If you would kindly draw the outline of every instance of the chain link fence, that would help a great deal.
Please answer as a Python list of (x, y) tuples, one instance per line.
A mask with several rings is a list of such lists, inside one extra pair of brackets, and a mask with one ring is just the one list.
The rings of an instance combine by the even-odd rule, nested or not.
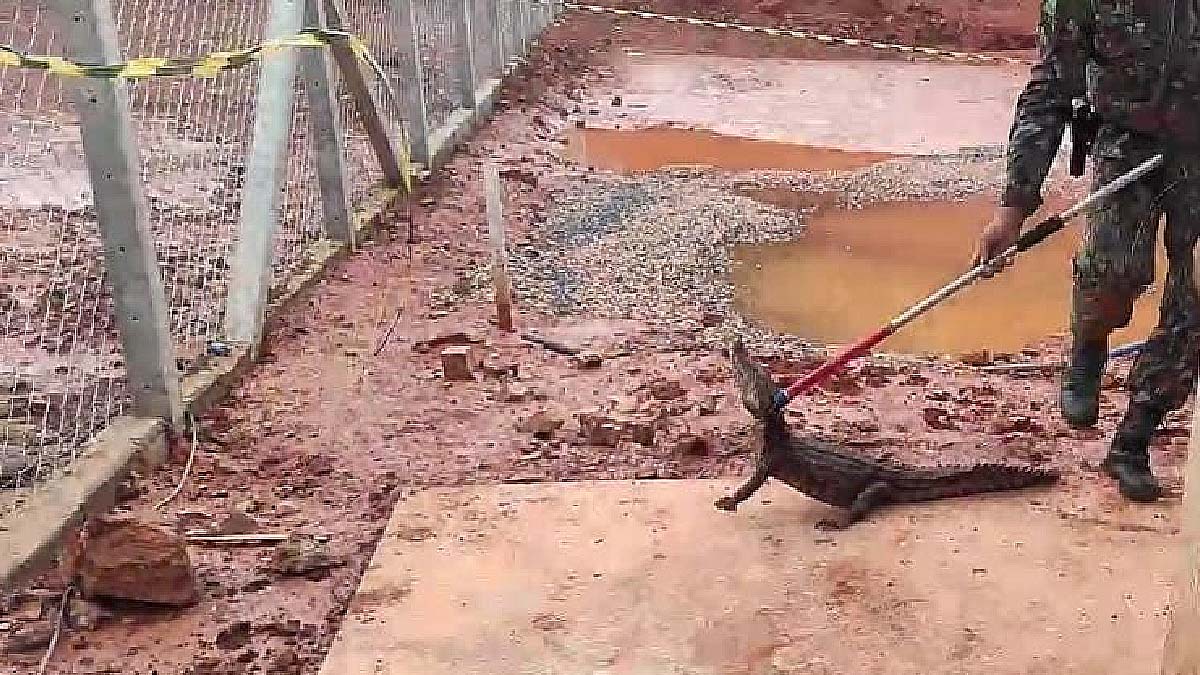
[[(122, 413), (125, 406), (125, 371), (102, 259), (100, 237), (78, 128), (66, 82), (46, 72), (0, 68), (0, 356), (0, 490), (23, 490), (45, 480), (74, 459), (81, 445), (111, 418)], [(9, 0), (0, 3), (0, 41), (26, 52), (61, 55), (66, 42), (57, 29), (57, 17), (39, 1)]]
[[(66, 472), (113, 419), (137, 408), (125, 363), (150, 355), (125, 354), (109, 274), (74, 92), (82, 80), (20, 66), (0, 66), (0, 517)], [(145, 231), (152, 243), (166, 303), (164, 317), (174, 347), (168, 376), (180, 381), (201, 368), (213, 345), (228, 342), (226, 309), (242, 222), (242, 205), (259, 112), (260, 63), (207, 77), (151, 77), (129, 80), (125, 86), (146, 209)], [(363, 79), (375, 110), (362, 109), (362, 96), (343, 75), (333, 85), (334, 107), (340, 114), (345, 185), (350, 208), (367, 200), (387, 178), (367, 121), (373, 112), (396, 151), (425, 146), (448, 125), (473, 123), (478, 91), (504, 74), (538, 32), (558, 13), (558, 5), (534, 0), (322, 0), (326, 19), (362, 39), (387, 81), (363, 64)], [(267, 38), (273, 10), (291, 0), (110, 0), (121, 58), (152, 57), (186, 58), (250, 47)], [(328, 243), (313, 115), (298, 68), (272, 247), (271, 292), (277, 295)], [(0, 0), (0, 43), (24, 54), (72, 57), (58, 3), (52, 0)], [(312, 2), (303, 23), (313, 27)]]

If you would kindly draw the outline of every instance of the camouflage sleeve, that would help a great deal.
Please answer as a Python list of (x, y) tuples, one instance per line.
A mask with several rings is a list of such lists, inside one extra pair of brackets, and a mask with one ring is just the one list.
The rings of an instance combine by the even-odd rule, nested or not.
[(1043, 0), (1042, 20), (1039, 26), (1039, 61), (1032, 67), (1030, 79), (1017, 101), (1016, 110), (1008, 141), (1006, 181), (1000, 205), (1022, 208), (1029, 215), (1042, 205), (1041, 190), (1048, 171), (1060, 147), (1066, 126), (1070, 119), (1072, 100), (1086, 93), (1086, 69), (1090, 15), (1090, 0)]

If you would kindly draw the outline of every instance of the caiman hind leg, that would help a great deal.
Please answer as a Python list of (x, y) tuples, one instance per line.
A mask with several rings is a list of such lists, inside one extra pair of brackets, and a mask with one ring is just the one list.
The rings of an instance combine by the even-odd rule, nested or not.
[(841, 530), (861, 521), (871, 511), (886, 503), (891, 488), (886, 482), (874, 482), (857, 495), (851, 506), (836, 517), (822, 520), (816, 524), (817, 529), (828, 530)]
[(735, 511), (740, 503), (748, 499), (759, 489), (763, 486), (769, 477), (769, 465), (760, 459), (756, 464), (756, 472), (731, 495), (722, 497), (714, 502), (716, 508), (726, 511)]

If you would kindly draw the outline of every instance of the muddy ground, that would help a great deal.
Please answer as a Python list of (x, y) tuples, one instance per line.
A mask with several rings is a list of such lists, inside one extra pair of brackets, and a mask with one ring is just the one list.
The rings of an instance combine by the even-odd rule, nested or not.
[[(658, 125), (653, 109), (612, 105), (629, 51), (698, 52), (726, 56), (815, 57), (816, 47), (586, 15), (554, 29), (528, 69), (510, 83), (496, 118), (413, 200), (389, 213), (376, 240), (338, 267), (293, 311), (275, 321), (261, 364), (227, 402), (201, 420), (194, 474), (180, 495), (156, 517), (181, 530), (208, 528), (240, 512), (261, 532), (321, 534), (336, 565), (304, 577), (271, 571), (272, 548), (190, 547), (204, 597), (195, 608), (150, 611), (141, 606), (111, 606), (94, 630), (67, 630), (49, 673), (315, 673), (393, 505), (427, 486), (627, 478), (734, 477), (748, 472), (753, 428), (733, 395), (720, 345), (733, 329), (751, 333), (755, 349), (779, 373), (800, 374), (817, 366), (824, 351), (812, 341), (784, 337), (739, 314), (721, 245), (785, 240), (801, 232), (812, 209), (780, 209), (737, 193), (750, 185), (835, 193), (841, 205), (896, 199), (956, 199), (989, 194), (996, 186), (999, 153), (994, 144), (967, 142), (927, 157), (913, 156), (845, 172), (738, 172), (672, 167), (635, 179), (585, 167), (569, 159), (568, 136), (577, 126)], [(925, 463), (994, 460), (1056, 466), (1066, 474), (1049, 507), (1057, 517), (1104, 531), (1176, 530), (1177, 494), (1154, 506), (1129, 507), (1094, 470), (1124, 399), (1120, 363), (1109, 379), (1099, 431), (1072, 432), (1056, 417), (1054, 369), (1062, 340), (1040, 335), (1010, 355), (874, 357), (793, 408), (792, 422), (871, 454)], [(828, 4), (760, 2), (734, 8), (750, 20), (819, 19), (823, 26), (910, 38), (938, 25), (937, 42), (986, 48), (1027, 47), (1032, 4), (926, 3), (913, 7), (865, 2)], [(488, 260), (480, 178), (483, 158), (500, 160), (507, 189), (520, 326), (596, 352), (596, 358), (571, 359), (496, 330), (479, 272)], [(178, 439), (173, 467), (128, 482), (121, 509), (145, 515), (177, 482), (190, 440)], [(8, 604), (6, 630), (43, 625), (64, 582), (51, 575)], [(441, 375), (436, 340), (457, 334), (485, 360), (474, 382), (449, 383)], [(1167, 485), (1177, 489), (1187, 431), (1183, 418), (1173, 419), (1154, 445)], [(588, 427), (594, 418), (635, 417), (651, 428), (614, 440)], [(1012, 374), (986, 372), (979, 363), (1008, 359), (1048, 364)], [(15, 673), (33, 673), (40, 651), (4, 655)], [(1019, 37), (981, 44), (973, 21)], [(707, 249), (684, 243), (662, 248), (696, 224)], [(634, 274), (665, 260), (670, 273), (647, 278)], [(727, 98), (737, 119), (737, 71), (723, 75), (735, 85)], [(622, 242), (645, 246), (631, 262)], [(840, 51), (837, 59), (880, 56)]]

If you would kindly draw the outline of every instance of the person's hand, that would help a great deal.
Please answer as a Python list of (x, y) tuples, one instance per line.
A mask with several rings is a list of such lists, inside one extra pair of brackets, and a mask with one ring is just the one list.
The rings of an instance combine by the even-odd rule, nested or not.
[[(1012, 207), (998, 207), (988, 225), (980, 235), (972, 262), (972, 268), (994, 259), (1012, 246), (1020, 236), (1026, 216), (1021, 209)], [(984, 276), (989, 278), (1011, 263), (1011, 259), (1005, 259), (998, 265), (993, 265)]]

